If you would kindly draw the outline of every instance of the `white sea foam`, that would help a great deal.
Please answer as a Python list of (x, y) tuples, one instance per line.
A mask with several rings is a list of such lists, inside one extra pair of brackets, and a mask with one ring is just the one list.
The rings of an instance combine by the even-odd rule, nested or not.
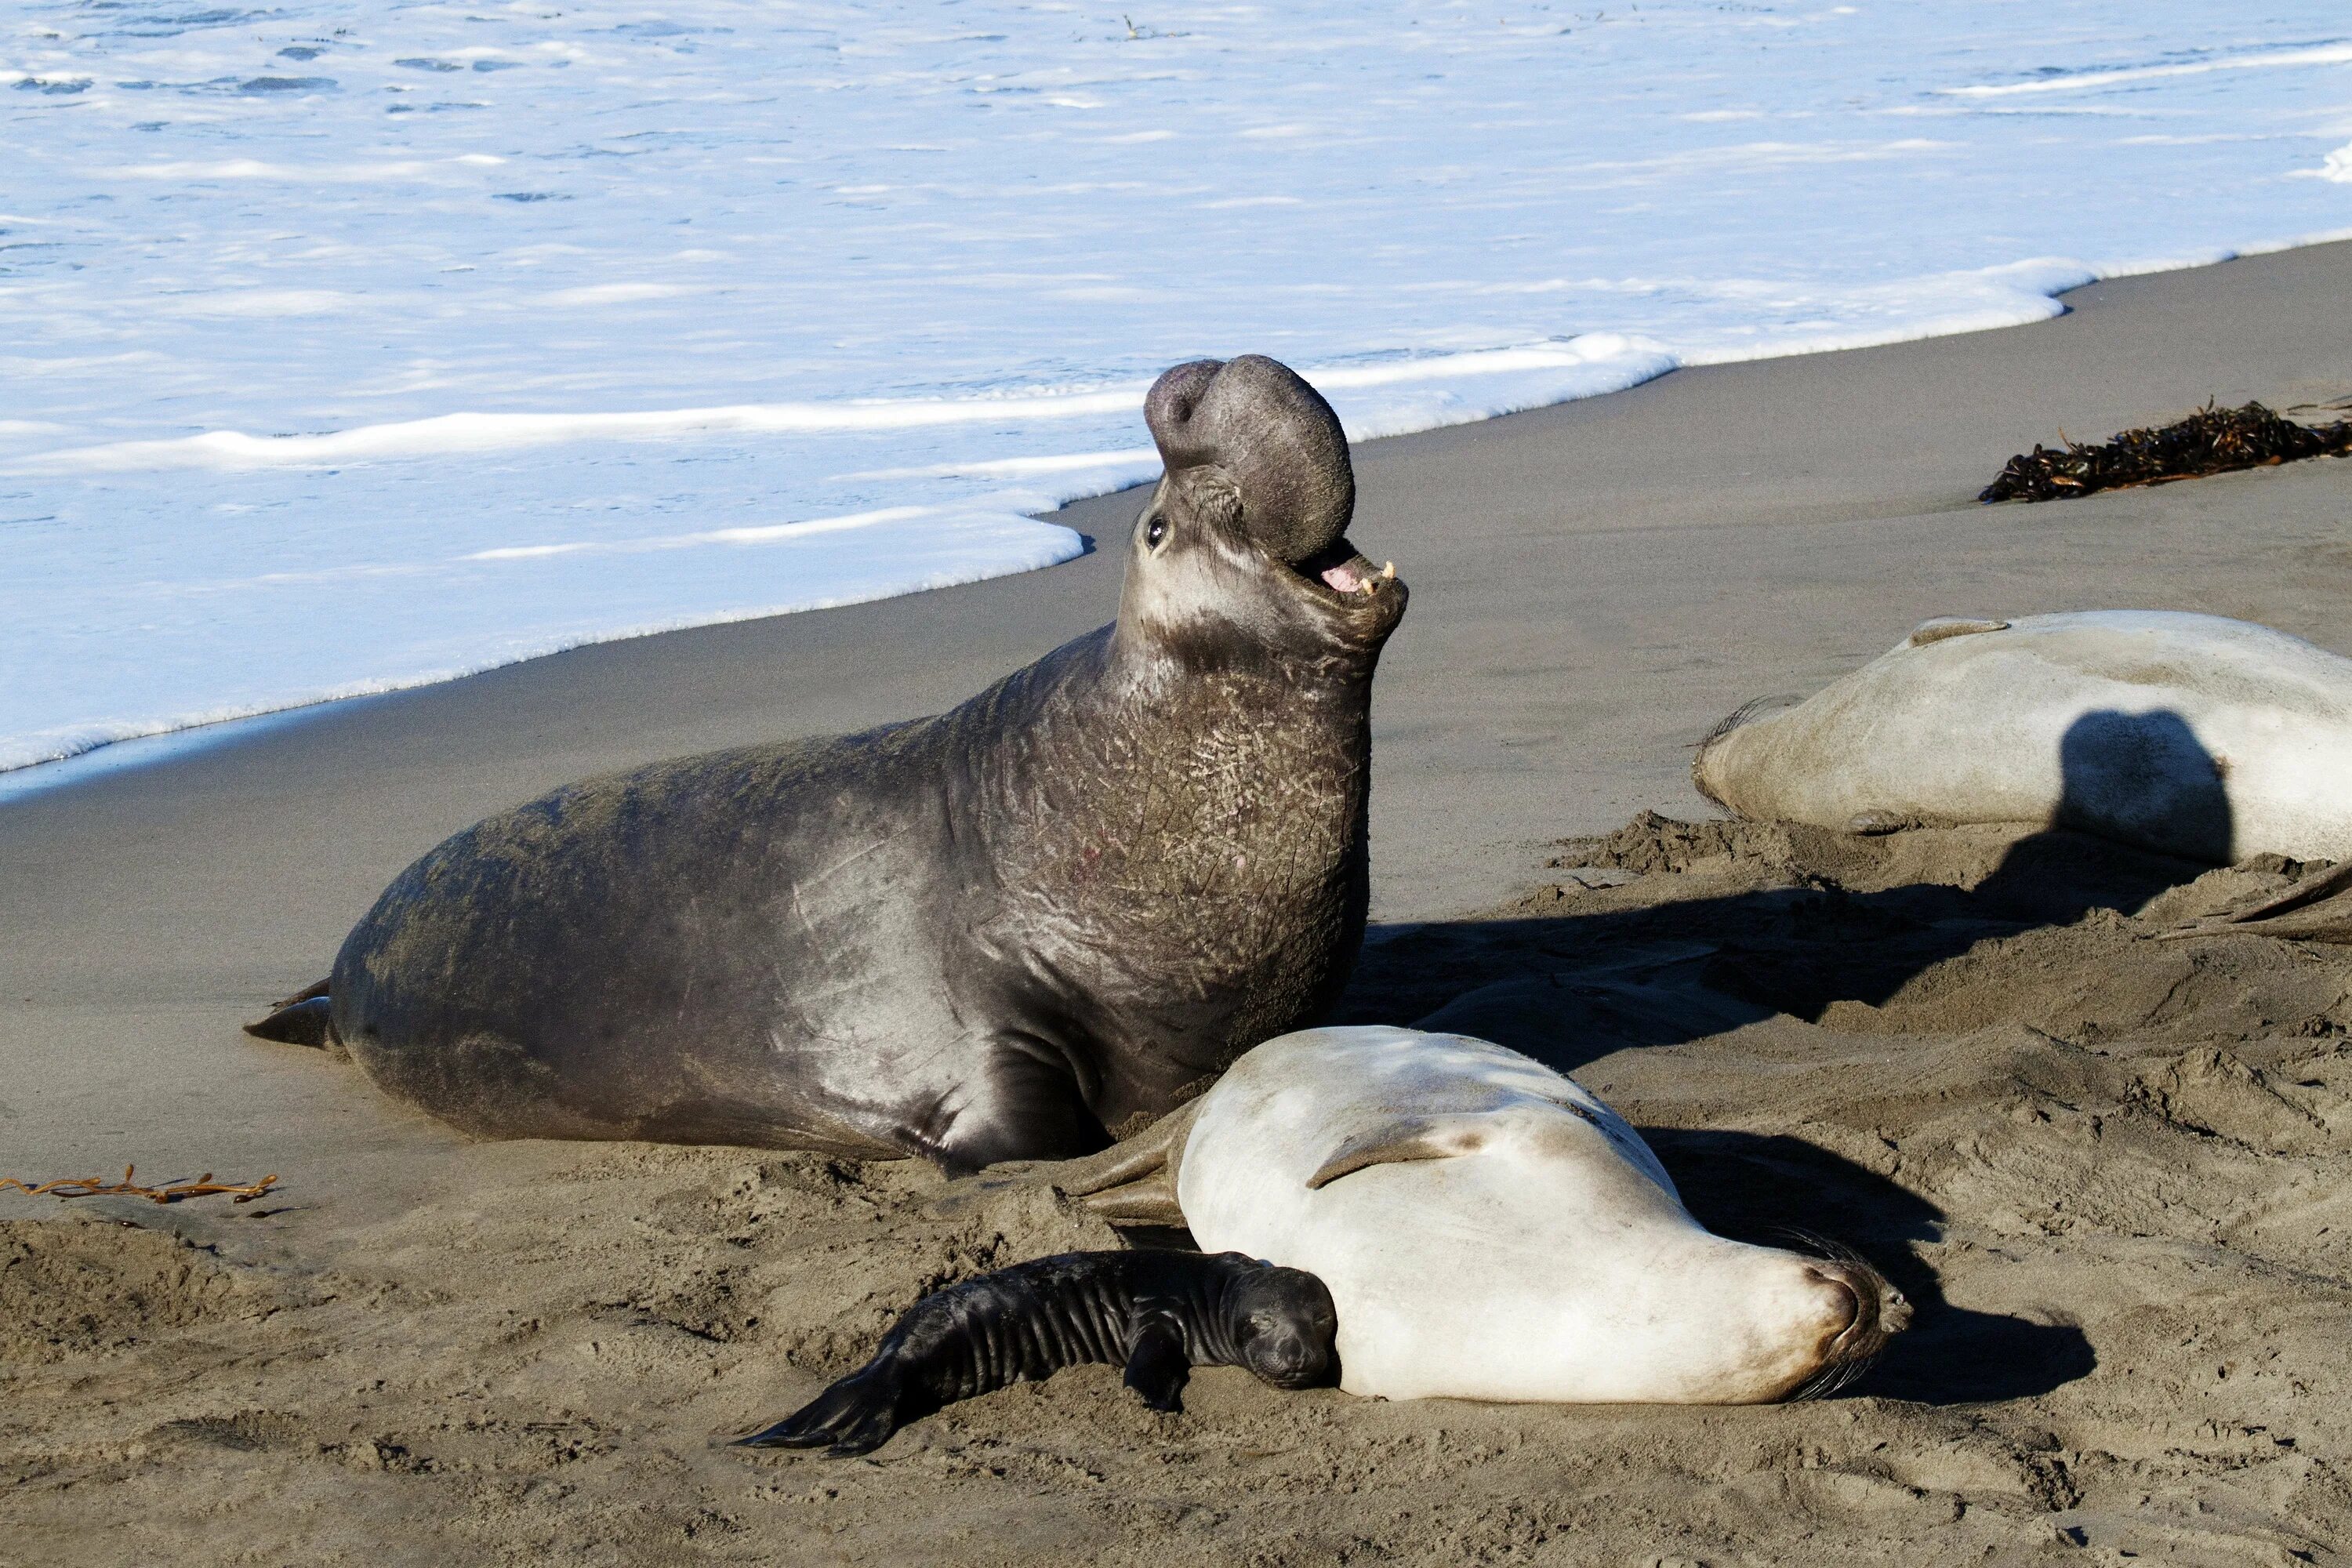
[(2332, 66), (2352, 63), (2352, 44), (2333, 44), (2326, 46), (2265, 52), (2219, 55), (2209, 59), (2116, 69), (2069, 73), (2059, 71), (2032, 80), (2000, 84), (1978, 84), (1941, 89), (1954, 96), (1991, 97), (2083, 90), (2132, 83), (2228, 71)]
[(245, 158), (208, 161), (175, 161), (124, 165), (92, 172), (100, 179), (185, 182), (250, 180), (310, 184), (331, 184), (404, 182), (457, 175), (470, 168), (489, 167), (504, 163), (506, 160), (487, 154), (465, 154), (435, 162), (393, 159), (346, 164), (290, 164)]
[(26, 455), (9, 467), (25, 472), (153, 470), (189, 468), (239, 470), (280, 467), (324, 468), (373, 460), (496, 452), (572, 443), (653, 438), (718, 432), (776, 435), (910, 430), (942, 425), (1087, 418), (1129, 412), (1140, 406), (1141, 388), (1129, 386), (1111, 391), (1054, 396), (845, 401), (596, 413), (461, 413), (313, 435), (259, 436), (228, 429), (163, 440), (121, 442)]
[[(444, 679), (573, 647), (689, 626), (848, 605), (1051, 565), (1078, 553), (1083, 542), (1069, 530), (1019, 515), (908, 507), (851, 516), (620, 540), (576, 540), (478, 550), (445, 561), (382, 561), (235, 575), (190, 575), (173, 582), (91, 583), (83, 612), (63, 639), (67, 658), (127, 626), (184, 652), (182, 658), (108, 688), (84, 684), (82, 710), (65, 721), (24, 729), (0, 741), (0, 765), (19, 766), (66, 757), (114, 742)], [(283, 670), (295, 647), (310, 684), (289, 703)], [(64, 667), (34, 670), (34, 682), (71, 676)], [(528, 618), (507, 611), (522, 595), (533, 600)], [(399, 655), (386, 670), (385, 644)]]
[(2035, 321), (2076, 283), (2352, 233), (2352, 37), (2336, 0), (2279, 0), (2224, 17), (2189, 0), (2077, 0), (2067, 6), (1648, 3), (1632, 7), (1171, 4), (1127, 22), (985, 0), (947, 13), (680, 0), (655, 19), (607, 1), (535, 8), (296, 0), (265, 12), (34, 0), (0, 26), (0, 111), (12, 157), (0, 246), (0, 770), (125, 737), (431, 679), (598, 638), (907, 592), (1066, 560), (1082, 542), (1024, 513), (1150, 478), (1140, 394), (1162, 366), (1194, 354), (1265, 351), (1306, 368), (1360, 438), (1611, 391), (1685, 366)]

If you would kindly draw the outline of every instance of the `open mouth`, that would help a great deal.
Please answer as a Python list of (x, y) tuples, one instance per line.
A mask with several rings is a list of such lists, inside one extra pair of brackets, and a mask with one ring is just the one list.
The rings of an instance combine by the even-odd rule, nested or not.
[(1294, 571), (1344, 598), (1373, 595), (1396, 580), (1393, 562), (1377, 567), (1343, 537), (1318, 552), (1294, 564)]

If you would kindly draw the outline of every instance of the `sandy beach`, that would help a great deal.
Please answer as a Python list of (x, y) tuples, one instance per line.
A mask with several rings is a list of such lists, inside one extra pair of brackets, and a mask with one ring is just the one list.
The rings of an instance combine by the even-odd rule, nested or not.
[(1181, 1416), (1144, 1411), (1099, 1367), (961, 1405), (854, 1462), (725, 1447), (860, 1362), (893, 1315), (938, 1285), (1033, 1255), (1119, 1242), (1046, 1189), (947, 1184), (924, 1168), (740, 1150), (471, 1142), (378, 1095), (347, 1063), (239, 1033), (271, 1000), (316, 978), (386, 880), (450, 831), (564, 781), (667, 755), (934, 712), (1112, 615), (1131, 492), (1055, 514), (1106, 547), (1048, 571), (868, 605), (592, 647), (445, 685), (331, 706), (173, 758), (0, 804), (0, 1175), (281, 1176), (257, 1204), (0, 1199), (0, 1561), (46, 1563), (360, 1562), (1192, 1563), (2338, 1563), (2352, 1555), (2352, 950), (2253, 936), (2164, 942), (2155, 933), (2285, 873), (2200, 868), (2025, 829), (1916, 830), (1870, 838), (1718, 825), (1687, 781), (1692, 744), (1743, 700), (1813, 690), (1936, 616), (2136, 605), (2258, 620), (2352, 655), (2352, 464), (2325, 460), (2042, 506), (1979, 507), (1972, 498), (2011, 452), (2256, 397), (2279, 408), (2352, 400), (2352, 245), (2330, 245), (2084, 288), (2047, 324), (1680, 373), (1614, 395), (1360, 447), (1355, 542), (1410, 581), (1413, 600), (1376, 685), (1372, 933), (1341, 1016), (1484, 1033), (1566, 1067), (1649, 1134), (1703, 1220), (1735, 1235), (1807, 1229), (1855, 1246), (1922, 1307), (1874, 1374), (1832, 1401), (1757, 1410), (1506, 1407), (1279, 1394), (1230, 1370), (1198, 1374)]

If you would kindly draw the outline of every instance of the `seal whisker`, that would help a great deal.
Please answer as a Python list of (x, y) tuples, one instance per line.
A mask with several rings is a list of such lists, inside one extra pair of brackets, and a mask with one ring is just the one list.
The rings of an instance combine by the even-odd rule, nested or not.
[(1684, 749), (1701, 752), (1717, 740), (1746, 724), (1762, 712), (1795, 703), (1798, 700), (1793, 694), (1775, 694), (1750, 699), (1714, 723), (1706, 732), (1696, 742), (1688, 743)]

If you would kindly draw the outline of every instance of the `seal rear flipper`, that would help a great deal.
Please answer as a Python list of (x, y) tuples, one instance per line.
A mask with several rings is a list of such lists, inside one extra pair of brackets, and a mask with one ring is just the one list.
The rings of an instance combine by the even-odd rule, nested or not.
[(1156, 1312), (1141, 1317), (1132, 1336), (1124, 1374), (1125, 1386), (1134, 1390), (1147, 1406), (1168, 1414), (1181, 1411), (1181, 1392), (1189, 1380), (1191, 1362), (1180, 1327), (1165, 1313)]
[(2352, 886), (2352, 860), (2305, 877), (2285, 889), (2158, 933), (2158, 940), (2173, 940), (2201, 935), (2250, 931), (2289, 940), (2352, 945), (2352, 900), (2343, 896)]
[(276, 1010), (261, 1020), (244, 1026), (245, 1032), (258, 1038), (324, 1049), (341, 1044), (332, 1028), (329, 980), (322, 979), (306, 989), (276, 1004)]
[(274, 1009), (281, 1009), (315, 999), (329, 997), (331, 992), (331, 976), (320, 979), (299, 992), (280, 999), (272, 1005)]
[(1140, 1132), (1097, 1154), (1040, 1165), (1033, 1173), (1113, 1225), (1182, 1226), (1185, 1222), (1175, 1193), (1182, 1150), (1202, 1102), (1198, 1097), (1165, 1115)]
[(850, 1458), (878, 1448), (912, 1413), (903, 1413), (900, 1381), (883, 1368), (871, 1365), (832, 1384), (818, 1397), (786, 1419), (736, 1441), (736, 1446), (758, 1447), (812, 1447), (829, 1444), (826, 1458)]

